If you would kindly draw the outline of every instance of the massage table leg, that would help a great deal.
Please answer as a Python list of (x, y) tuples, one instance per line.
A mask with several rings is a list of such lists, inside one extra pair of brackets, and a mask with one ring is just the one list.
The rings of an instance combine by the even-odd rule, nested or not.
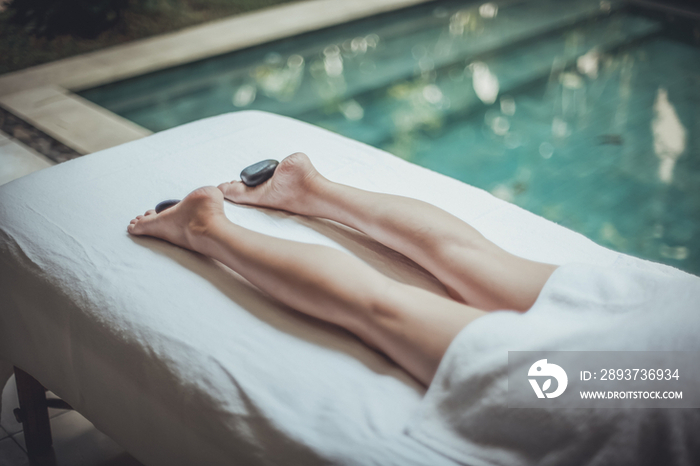
[(26, 448), (32, 465), (55, 465), (55, 459), (52, 447), (52, 440), (48, 410), (49, 403), (46, 397), (46, 389), (34, 378), (19, 368), (14, 368), (20, 408), (15, 410), (15, 415), (23, 425)]

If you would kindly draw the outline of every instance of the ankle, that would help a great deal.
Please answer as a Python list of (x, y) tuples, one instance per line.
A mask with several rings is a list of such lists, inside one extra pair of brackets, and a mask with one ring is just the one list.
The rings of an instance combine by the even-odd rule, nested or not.
[(313, 189), (313, 196), (307, 202), (307, 210), (312, 211), (306, 215), (329, 219), (355, 227), (348, 208), (353, 204), (355, 192), (354, 188), (322, 178)]
[(230, 223), (224, 215), (202, 215), (195, 218), (191, 219), (185, 230), (186, 238), (194, 251), (210, 256), (209, 251), (212, 241), (218, 231), (224, 227), (226, 223)]
[(289, 210), (303, 215), (312, 216), (318, 216), (320, 207), (329, 189), (329, 185), (332, 183), (317, 172), (307, 174), (301, 185), (302, 189), (298, 193), (299, 195), (289, 200), (294, 204)]

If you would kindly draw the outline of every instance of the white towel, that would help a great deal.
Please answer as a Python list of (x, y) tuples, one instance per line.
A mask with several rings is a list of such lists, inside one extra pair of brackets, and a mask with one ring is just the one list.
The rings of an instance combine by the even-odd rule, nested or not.
[(496, 312), (479, 319), (465, 328), (452, 343), (443, 360), (418, 413), (408, 427), (409, 434), (453, 459), (471, 466), (492, 465), (522, 466), (527, 465), (700, 465), (700, 409), (546, 409), (509, 408), (507, 400), (508, 380), (508, 351), (700, 351), (700, 278), (666, 267), (622, 255), (613, 266), (595, 266), (574, 263), (560, 267), (548, 281), (533, 308), (524, 314), (508, 311)]

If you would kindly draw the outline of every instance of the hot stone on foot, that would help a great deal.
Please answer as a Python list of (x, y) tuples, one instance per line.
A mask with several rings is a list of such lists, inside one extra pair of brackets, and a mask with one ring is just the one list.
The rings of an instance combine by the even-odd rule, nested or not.
[(156, 205), (155, 209), (156, 213), (160, 213), (165, 210), (175, 205), (180, 202), (180, 200), (170, 199), (172, 200), (167, 200), (163, 201)]
[[(240, 177), (243, 183), (250, 187), (254, 187), (259, 185), (271, 178), (279, 162), (272, 159), (268, 159), (256, 163), (247, 167), (241, 172)], [(156, 205), (155, 209), (156, 213), (160, 213), (165, 210), (175, 205), (181, 201), (179, 200), (172, 199), (163, 201)]]
[(278, 161), (269, 159), (251, 165), (243, 170), (240, 175), (242, 182), (249, 187), (254, 187), (259, 185), (271, 178), (275, 170), (278, 165)]

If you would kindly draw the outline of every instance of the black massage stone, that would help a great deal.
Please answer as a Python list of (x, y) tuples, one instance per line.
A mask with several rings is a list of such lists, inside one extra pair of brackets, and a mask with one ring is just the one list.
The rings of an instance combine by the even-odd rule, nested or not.
[(240, 177), (243, 183), (249, 187), (254, 187), (263, 183), (273, 176), (275, 170), (278, 165), (278, 161), (270, 159), (267, 159), (249, 166), (241, 172)]
[(172, 199), (170, 200), (166, 200), (159, 203), (155, 208), (156, 213), (160, 213), (165, 210), (175, 205), (181, 201), (179, 200)]
[[(275, 160), (269, 159), (254, 164), (247, 167), (241, 172), (240, 177), (243, 183), (250, 187), (254, 187), (259, 185), (270, 179), (279, 163)], [(165, 210), (175, 205), (181, 201), (179, 200), (172, 199), (160, 202), (155, 208), (156, 213), (160, 213)]]

